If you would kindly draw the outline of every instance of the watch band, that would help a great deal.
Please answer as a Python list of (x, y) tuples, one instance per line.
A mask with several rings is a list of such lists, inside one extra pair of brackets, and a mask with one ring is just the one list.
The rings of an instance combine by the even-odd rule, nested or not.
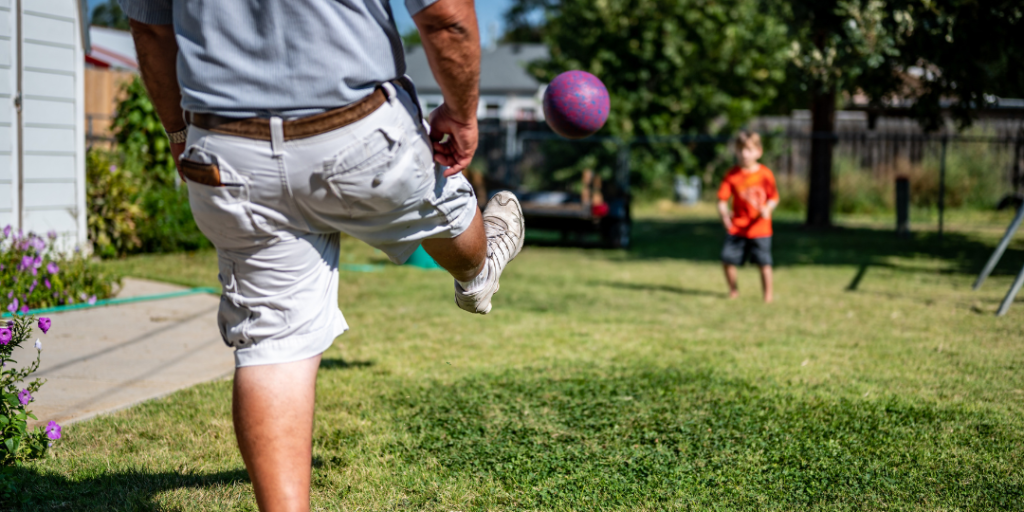
[(181, 144), (185, 143), (187, 139), (187, 135), (189, 130), (187, 124), (186, 127), (181, 130), (173, 132), (165, 132), (167, 135), (171, 143)]

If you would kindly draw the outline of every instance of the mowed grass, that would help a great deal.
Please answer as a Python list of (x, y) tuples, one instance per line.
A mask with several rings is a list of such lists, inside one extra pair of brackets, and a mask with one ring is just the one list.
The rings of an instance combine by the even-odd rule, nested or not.
[[(1024, 257), (1024, 245), (1016, 242), (983, 290), (973, 293), (969, 287), (1009, 218), (995, 217), (988, 229), (947, 233), (942, 243), (929, 231), (901, 241), (884, 225), (863, 221), (854, 228), (807, 232), (796, 221), (778, 220), (775, 243), (777, 302), (762, 305), (755, 269), (741, 270), (741, 298), (728, 302), (717, 256), (723, 235), (708, 209), (650, 208), (639, 211), (631, 252), (530, 245), (507, 270), (491, 316), (470, 316), (452, 305), (450, 278), (441, 272), (386, 266), (379, 273), (341, 272), (341, 306), (352, 328), (325, 354), (319, 377), (314, 441), (313, 502), (316, 510), (1015, 510), (1024, 509), (1024, 406), (1023, 299), (1002, 319), (993, 314)], [(256, 510), (251, 487), (235, 445), (230, 416), (230, 382), (220, 380), (64, 429), (65, 439), (50, 459), (28, 465), (12, 474), (17, 492), (0, 508), (14, 510)], [(122, 273), (194, 286), (217, 285), (214, 254), (145, 256), (109, 264)], [(343, 263), (381, 263), (383, 256), (351, 239), (344, 241)]]

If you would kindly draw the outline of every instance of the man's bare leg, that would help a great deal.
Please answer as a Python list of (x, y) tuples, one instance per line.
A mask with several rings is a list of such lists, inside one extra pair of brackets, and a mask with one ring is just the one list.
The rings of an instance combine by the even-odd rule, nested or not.
[(477, 208), (475, 216), (469, 228), (458, 236), (450, 239), (437, 238), (424, 240), (421, 245), (424, 249), (439, 265), (450, 273), (457, 281), (468, 281), (480, 274), (485, 262), (487, 254), (487, 244), (481, 212)]
[(762, 265), (760, 268), (761, 277), (763, 289), (763, 299), (765, 303), (771, 303), (773, 300), (773, 273), (771, 265)]
[(310, 498), (312, 435), (316, 377), (321, 355), (298, 362), (237, 368), (235, 373), (233, 397), (233, 419), (239, 447), (249, 475), (252, 481), (259, 509), (263, 512), (309, 512)]
[(729, 288), (729, 298), (734, 299), (738, 297), (737, 267), (734, 265), (723, 263), (724, 272)]

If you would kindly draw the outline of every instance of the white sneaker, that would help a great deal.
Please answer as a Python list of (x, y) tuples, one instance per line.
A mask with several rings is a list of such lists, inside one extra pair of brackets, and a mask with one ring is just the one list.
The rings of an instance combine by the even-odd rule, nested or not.
[(523, 246), (524, 236), (523, 214), (518, 200), (515, 195), (507, 191), (502, 191), (493, 196), (488, 202), (483, 212), (483, 220), (487, 242), (487, 257), (485, 262), (486, 282), (468, 293), (456, 280), (455, 285), (455, 302), (461, 308), (472, 313), (487, 314), (491, 309), (491, 298), (499, 289), (499, 278), (506, 265), (518, 255)]

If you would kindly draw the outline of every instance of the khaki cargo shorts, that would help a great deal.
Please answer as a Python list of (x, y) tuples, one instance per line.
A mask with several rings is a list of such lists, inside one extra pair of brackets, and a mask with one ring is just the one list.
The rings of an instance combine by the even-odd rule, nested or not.
[(191, 169), (205, 170), (217, 179), (187, 180), (191, 207), (196, 223), (217, 249), (222, 295), (217, 322), (224, 342), (234, 348), (237, 367), (292, 362), (315, 356), (325, 351), (348, 326), (338, 306), (339, 233), (346, 233), (384, 252), (394, 263), (404, 263), (425, 238), (453, 238), (467, 229), (478, 211), (473, 189), (462, 173), (446, 178), (434, 163), (427, 131), (412, 97), (404, 90), (386, 83), (387, 101), (366, 117), (350, 125), (316, 136), (286, 141), (272, 122), (272, 142), (191, 128), (184, 157)]

